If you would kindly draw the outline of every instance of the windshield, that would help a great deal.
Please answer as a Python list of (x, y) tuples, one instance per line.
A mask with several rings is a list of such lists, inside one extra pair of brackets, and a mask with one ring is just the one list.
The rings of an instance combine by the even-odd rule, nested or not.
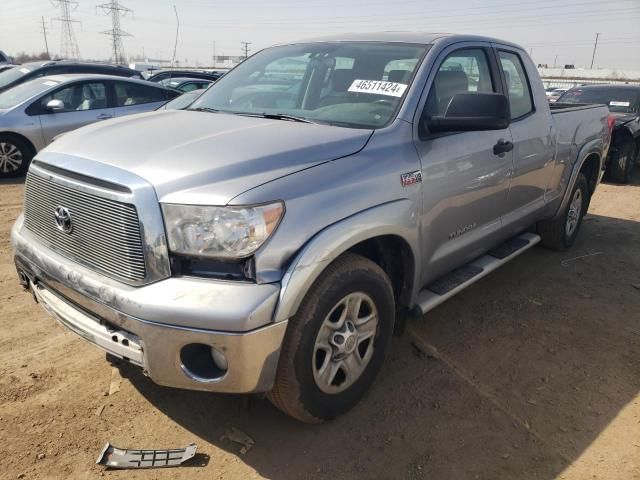
[(4, 92), (0, 93), (0, 109), (6, 109), (11, 108), (35, 96), (40, 93), (48, 90), (52, 87), (61, 83), (51, 80), (49, 80), (45, 77), (20, 84)]
[(0, 88), (3, 88), (29, 73), (34, 69), (28, 64), (24, 65), (17, 66), (11, 69), (4, 71), (0, 74)]
[(637, 90), (629, 88), (619, 88), (608, 86), (595, 88), (593, 87), (584, 89), (578, 88), (567, 91), (558, 101), (562, 103), (591, 103), (604, 104), (608, 106), (611, 112), (628, 113), (634, 113), (639, 111), (640, 103), (640, 89)]
[(237, 114), (270, 115), (282, 115), (307, 120), (311, 122), (359, 128), (378, 128), (386, 125), (393, 119), (411, 82), (414, 72), (429, 46), (397, 43), (345, 42), (322, 42), (274, 47), (259, 52), (222, 77), (188, 108), (191, 109), (210, 109)]

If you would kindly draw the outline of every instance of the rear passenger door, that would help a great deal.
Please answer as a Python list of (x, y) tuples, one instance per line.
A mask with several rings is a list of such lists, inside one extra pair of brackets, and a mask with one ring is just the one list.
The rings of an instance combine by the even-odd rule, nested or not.
[(115, 107), (115, 116), (119, 117), (132, 114), (153, 111), (168, 101), (178, 96), (178, 93), (165, 90), (154, 86), (136, 82), (114, 81), (112, 82)]
[[(113, 118), (114, 114), (113, 109), (108, 104), (107, 88), (104, 81), (86, 81), (66, 85), (43, 97), (38, 102), (37, 111), (39, 111), (39, 116), (44, 139), (47, 144), (51, 142), (55, 136), (81, 127), (99, 121)], [(61, 100), (64, 105), (64, 110), (51, 111), (45, 106), (53, 99)]]
[[(554, 165), (554, 146), (552, 125), (545, 94), (541, 91), (543, 87), (537, 76), (536, 68), (524, 52), (498, 45), (496, 52), (499, 62), (504, 89), (508, 94), (512, 119), (510, 127), (514, 147), (513, 154), (514, 170), (508, 197), (508, 213), (504, 219), (505, 227), (515, 233), (523, 228), (527, 228), (536, 215), (544, 206), (547, 183)], [(545, 98), (544, 105), (537, 105), (535, 99)]]

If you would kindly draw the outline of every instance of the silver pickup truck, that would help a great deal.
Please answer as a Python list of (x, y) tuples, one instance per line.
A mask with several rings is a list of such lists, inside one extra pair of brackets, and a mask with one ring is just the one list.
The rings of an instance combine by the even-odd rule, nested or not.
[(534, 65), (522, 47), (496, 39), (461, 35), (386, 33), (328, 38), (278, 46), (257, 53), (223, 77), (187, 109), (142, 114), (89, 126), (68, 134), (37, 154), (26, 179), (24, 212), (11, 232), (18, 274), (23, 284), (60, 323), (105, 351), (138, 366), (159, 385), (215, 392), (265, 392), (276, 406), (297, 419), (314, 423), (340, 415), (358, 402), (378, 373), (393, 333), (401, 333), (406, 318), (418, 317), (537, 243), (560, 249), (571, 247), (603, 170), (612, 127), (606, 106), (583, 105), (551, 109)]

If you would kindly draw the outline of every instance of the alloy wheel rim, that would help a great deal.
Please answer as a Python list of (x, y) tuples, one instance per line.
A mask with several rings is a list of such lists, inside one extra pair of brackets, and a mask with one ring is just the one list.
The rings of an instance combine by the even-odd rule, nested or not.
[(22, 152), (13, 144), (5, 142), (0, 142), (0, 172), (5, 173), (11, 173), (17, 171), (22, 164), (23, 160)]
[(316, 338), (312, 360), (312, 366), (314, 379), (318, 388), (326, 394), (335, 394), (343, 392), (358, 380), (370, 362), (373, 355), (375, 335), (377, 331), (378, 321), (378, 313), (372, 298), (362, 292), (354, 292), (344, 297), (335, 305), (324, 319)]
[(566, 232), (567, 236), (571, 236), (577, 228), (578, 223), (580, 219), (582, 208), (582, 193), (579, 188), (575, 193), (571, 202), (568, 213), (567, 217), (566, 228)]

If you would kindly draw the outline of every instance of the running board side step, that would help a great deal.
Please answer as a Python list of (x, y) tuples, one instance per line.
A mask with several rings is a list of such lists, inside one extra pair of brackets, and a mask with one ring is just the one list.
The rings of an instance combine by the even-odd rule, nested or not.
[(466, 288), (540, 242), (540, 236), (530, 233), (524, 233), (511, 239), (490, 251), (486, 254), (440, 278), (418, 293), (416, 306), (422, 315), (433, 309)]

